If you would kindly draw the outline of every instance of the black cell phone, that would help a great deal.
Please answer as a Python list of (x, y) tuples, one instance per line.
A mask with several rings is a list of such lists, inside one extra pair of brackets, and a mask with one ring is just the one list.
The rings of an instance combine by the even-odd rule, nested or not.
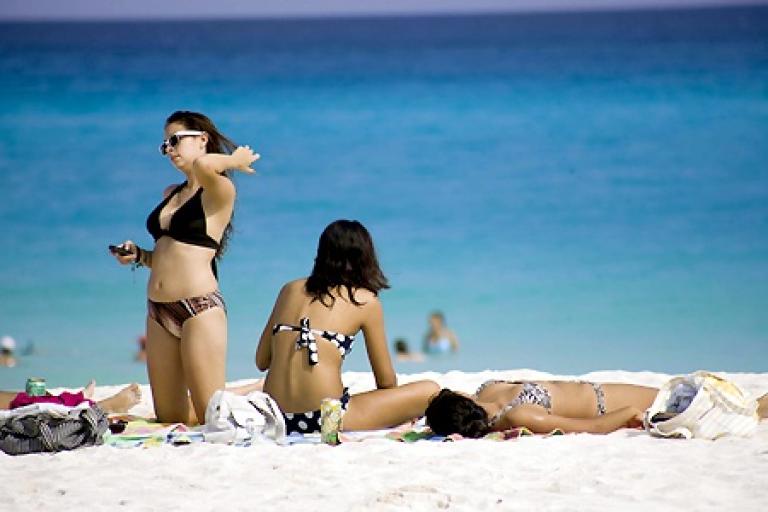
[(125, 256), (134, 255), (133, 251), (127, 249), (121, 246), (109, 245), (109, 249), (111, 253), (116, 254), (121, 256)]

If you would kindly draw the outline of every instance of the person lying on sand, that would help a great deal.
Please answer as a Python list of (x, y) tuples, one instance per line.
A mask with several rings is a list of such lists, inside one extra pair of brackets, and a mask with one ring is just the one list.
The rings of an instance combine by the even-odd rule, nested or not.
[[(127, 386), (115, 394), (95, 403), (107, 414), (125, 413), (140, 402), (142, 397), (140, 388), (138, 384), (134, 383)], [(244, 396), (253, 391), (261, 391), (264, 383), (264, 379), (260, 379), (255, 382), (238, 386), (231, 387), (227, 387), (226, 390)], [(10, 408), (10, 404), (19, 392), (17, 391), (0, 391), (0, 410), (6, 410)], [(82, 390), (84, 398), (92, 400), (96, 385), (95, 381), (91, 380)]]
[[(426, 410), (427, 425), (438, 435), (460, 434), (465, 437), (478, 438), (492, 431), (502, 431), (517, 427), (525, 427), (536, 433), (548, 433), (556, 429), (567, 432), (608, 433), (626, 427), (633, 428), (643, 426), (643, 412), (650, 407), (658, 392), (657, 388), (629, 384), (609, 383), (600, 384), (582, 381), (514, 381), (492, 380), (481, 385), (475, 394), (471, 395), (444, 389), (432, 400)], [(768, 393), (758, 400), (760, 418), (768, 417)]]
[[(95, 403), (106, 413), (124, 413), (141, 401), (141, 392), (138, 384), (134, 383), (127, 386), (115, 394)], [(19, 392), (9, 391), (0, 391), (0, 410), (8, 410), (12, 401)], [(91, 380), (82, 390), (84, 398), (92, 399), (96, 385), (94, 380)]]
[[(282, 287), (270, 317), (263, 331), (256, 353), (256, 364), (262, 371), (268, 369), (264, 390), (274, 398), (284, 413), (288, 433), (320, 433), (321, 400), (328, 397), (338, 398), (344, 415), (341, 426), (342, 430), (368, 430), (394, 426), (423, 414), (429, 400), (440, 389), (436, 382), (425, 380), (398, 386), (386, 340), (382, 307), (378, 294), (389, 285), (379, 266), (370, 233), (358, 221), (338, 220), (326, 227), (320, 238), (313, 270), (308, 278), (292, 281)], [(353, 346), (355, 334), (362, 330), (377, 386), (375, 390), (350, 396), (342, 381), (341, 372), (343, 360)]]

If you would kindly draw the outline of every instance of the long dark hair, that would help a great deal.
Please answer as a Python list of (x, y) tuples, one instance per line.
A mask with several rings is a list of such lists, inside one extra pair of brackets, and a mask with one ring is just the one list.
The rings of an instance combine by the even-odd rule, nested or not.
[[(313, 269), (306, 281), (305, 288), (308, 294), (325, 305), (332, 306), (335, 300), (331, 293), (332, 289), (342, 286), (346, 287), (349, 300), (357, 306), (363, 305), (354, 298), (353, 288), (364, 288), (376, 294), (383, 289), (389, 288), (389, 284), (379, 265), (371, 236), (364, 226), (356, 220), (337, 220), (326, 227), (320, 237)], [(326, 298), (330, 300), (330, 304), (326, 304)]]
[[(208, 140), (206, 146), (206, 153), (230, 154), (237, 148), (236, 144), (218, 130), (212, 120), (203, 114), (189, 111), (176, 111), (166, 119), (165, 126), (174, 123), (180, 124), (189, 130), (205, 131), (208, 135)], [(219, 260), (225, 252), (229, 242), (233, 229), (232, 219), (234, 218), (234, 208), (230, 221), (224, 230), (218, 249), (215, 256)], [(229, 179), (232, 179), (231, 171), (224, 172)]]
[(425, 412), (427, 425), (437, 434), (443, 436), (455, 433), (471, 438), (478, 438), (488, 433), (490, 429), (488, 415), (485, 409), (470, 399), (446, 388), (441, 390), (430, 402)]

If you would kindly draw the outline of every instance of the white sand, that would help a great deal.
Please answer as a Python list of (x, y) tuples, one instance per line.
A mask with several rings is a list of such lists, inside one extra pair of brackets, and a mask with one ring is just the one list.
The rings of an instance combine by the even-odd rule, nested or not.
[[(606, 436), (583, 434), (500, 442), (470, 440), (453, 443), (418, 442), (412, 444), (375, 440), (332, 447), (321, 445), (235, 447), (205, 444), (177, 447), (122, 449), (101, 446), (52, 455), (6, 456), (0, 452), (0, 511), (33, 510), (283, 510), (475, 510), (479, 509), (537, 511), (564, 510), (659, 511), (673, 510), (768, 511), (768, 421), (762, 421), (756, 436), (746, 439), (729, 438), (716, 441), (655, 439), (638, 430), (622, 430)], [(401, 382), (430, 377), (456, 390), (472, 391), (487, 378), (540, 379), (575, 378), (525, 370), (501, 372), (401, 375)], [(669, 375), (612, 371), (577, 376), (597, 381), (661, 385)], [(768, 392), (767, 374), (723, 374), (755, 395)], [(354, 393), (373, 387), (371, 374), (347, 372), (344, 379)], [(143, 385), (144, 401), (130, 412), (138, 414), (152, 413), (148, 387)], [(120, 386), (99, 386), (96, 397), (100, 399), (118, 390)]]

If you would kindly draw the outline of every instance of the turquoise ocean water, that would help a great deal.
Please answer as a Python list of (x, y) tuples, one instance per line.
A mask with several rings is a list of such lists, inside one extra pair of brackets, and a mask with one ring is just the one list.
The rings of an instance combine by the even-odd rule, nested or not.
[[(178, 108), (204, 111), (238, 142), (252, 144), (263, 156), (257, 176), (237, 176), (238, 198), (232, 247), (220, 266), (221, 286), (230, 307), (229, 380), (259, 375), (252, 363), (256, 342), (281, 283), (309, 272), (320, 230), (334, 218), (358, 218), (371, 230), (392, 289), (383, 293), (388, 333), (419, 345), (430, 310), (442, 309), (463, 343), (458, 356), (396, 366), (401, 372), (529, 368), (566, 373), (619, 368), (677, 373), (702, 368), (735, 371), (768, 371), (768, 9), (749, 9), (423, 18), (204, 22), (2, 24), (0, 32), (0, 334), (12, 334), (22, 347), (31, 340), (37, 351), (14, 369), (0, 369), (0, 388), (21, 387), (26, 376), (44, 376), (53, 385), (78, 385), (91, 376), (110, 384), (146, 379), (143, 366), (132, 362), (136, 336), (143, 331), (146, 273), (116, 266), (105, 247), (126, 238), (150, 244), (143, 222), (167, 184), (180, 181), (178, 173), (157, 153), (164, 117)], [(368, 370), (362, 343), (348, 359), (345, 369)]]

